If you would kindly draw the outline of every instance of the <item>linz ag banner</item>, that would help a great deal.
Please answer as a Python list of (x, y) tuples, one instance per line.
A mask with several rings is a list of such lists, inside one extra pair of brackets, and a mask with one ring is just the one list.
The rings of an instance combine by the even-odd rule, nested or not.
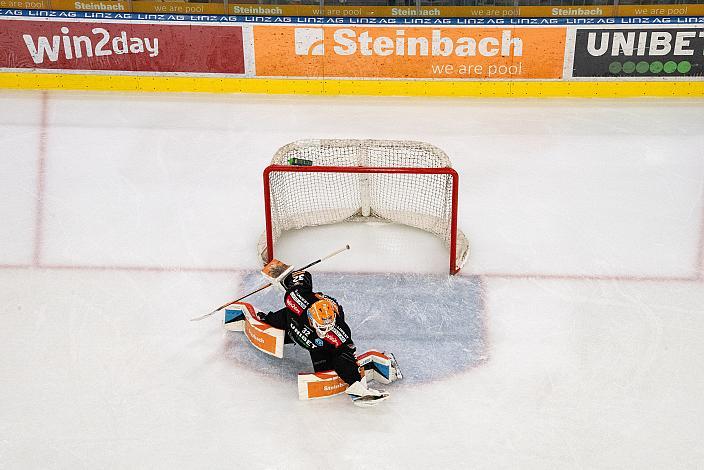
[(700, 28), (684, 27), (685, 28), (581, 29), (577, 29), (573, 69), (573, 77), (665, 77), (669, 78), (680, 77), (694, 77), (704, 75), (704, 29)]
[(3, 21), (0, 39), (0, 68), (27, 69), (151, 72), (178, 72), (243, 74), (245, 70), (242, 34), (242, 27), (223, 27), (188, 25), (73, 22), (33, 21)]
[(413, 79), (562, 79), (566, 33), (566, 27), (521, 28), (517, 27), (485, 27), (479, 28), (394, 26), (396, 27), (324, 26), (257, 26), (253, 26), (257, 76), (280, 77), (318, 77)]

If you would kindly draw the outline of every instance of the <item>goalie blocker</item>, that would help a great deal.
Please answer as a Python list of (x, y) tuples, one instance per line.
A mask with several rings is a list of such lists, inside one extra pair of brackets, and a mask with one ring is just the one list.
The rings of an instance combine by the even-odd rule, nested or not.
[(251, 304), (242, 302), (233, 304), (225, 309), (224, 322), (224, 329), (231, 331), (240, 331), (244, 332), (246, 336), (254, 347), (265, 353), (279, 358), (283, 358), (283, 347), (285, 339), (285, 331), (270, 326), (258, 320), (255, 310)]

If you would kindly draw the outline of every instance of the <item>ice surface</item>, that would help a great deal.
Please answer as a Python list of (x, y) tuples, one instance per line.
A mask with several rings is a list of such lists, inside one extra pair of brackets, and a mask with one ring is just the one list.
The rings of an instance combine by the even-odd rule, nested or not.
[[(280, 469), (517, 469), (699, 469), (704, 465), (704, 366), (704, 236), (704, 106), (700, 100), (507, 100), (240, 96), (42, 92), (0, 92), (0, 387), (0, 469)], [(300, 266), (349, 243), (353, 248), (315, 268), (317, 286), (342, 300), (361, 347), (389, 348), (397, 353), (407, 380), (390, 386), (392, 397), (376, 409), (360, 410), (343, 398), (298, 402), (290, 373), (308, 365), (304, 351), (292, 348), (293, 362), (271, 360), (271, 367), (234, 333), (223, 331), (217, 315), (200, 322), (187, 321), (237, 297), (259, 282), (253, 273), (261, 267), (254, 247), (263, 229), (261, 171), (279, 146), (302, 138), (365, 138), (425, 140), (447, 151), (460, 175), (460, 226), (470, 239), (473, 251), (461, 277), (444, 282), (448, 252), (436, 237), (394, 226), (319, 227), (286, 235), (277, 249), (278, 259)], [(406, 309), (414, 282), (426, 296), (420, 309)], [(469, 350), (438, 364), (436, 357), (458, 345)], [(276, 307), (282, 300), (252, 299)]]

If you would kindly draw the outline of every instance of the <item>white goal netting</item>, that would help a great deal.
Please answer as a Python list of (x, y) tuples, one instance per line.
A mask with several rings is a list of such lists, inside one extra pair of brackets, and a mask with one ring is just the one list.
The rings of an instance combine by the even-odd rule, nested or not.
[(258, 250), (266, 263), (271, 253), (267, 240), (274, 245), (283, 232), (305, 227), (351, 221), (365, 221), (374, 220), (397, 223), (421, 229), (437, 235), (454, 251), (454, 272), (466, 262), (469, 248), (468, 240), (458, 228), (453, 238), (453, 229), (456, 225), (457, 174), (453, 171), (448, 157), (441, 149), (423, 142), (374, 140), (306, 140), (294, 142), (283, 147), (275, 155), (265, 173), (265, 196), (268, 200), (269, 238), (266, 232), (260, 240)]

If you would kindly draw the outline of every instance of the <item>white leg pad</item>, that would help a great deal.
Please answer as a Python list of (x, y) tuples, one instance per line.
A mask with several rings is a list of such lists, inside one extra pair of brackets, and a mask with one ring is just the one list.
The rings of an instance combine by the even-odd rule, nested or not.
[(364, 368), (366, 378), (370, 381), (373, 380), (382, 384), (388, 384), (401, 379), (403, 377), (393, 354), (371, 350), (358, 356), (357, 359), (359, 365)]

